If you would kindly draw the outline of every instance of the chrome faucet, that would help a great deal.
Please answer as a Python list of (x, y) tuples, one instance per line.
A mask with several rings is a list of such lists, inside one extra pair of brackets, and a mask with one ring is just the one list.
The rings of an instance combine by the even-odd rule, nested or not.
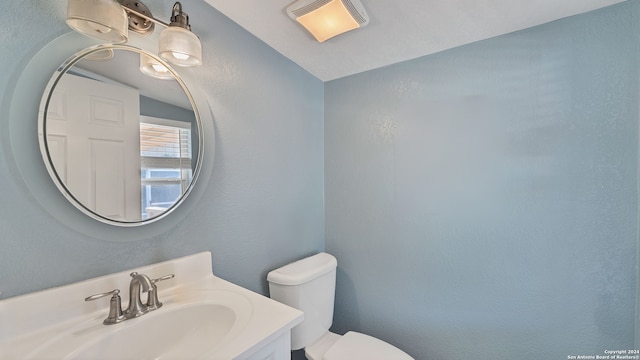
[[(106, 325), (116, 324), (125, 320), (141, 316), (150, 311), (160, 308), (162, 304), (158, 299), (157, 288), (156, 284), (157, 282), (173, 278), (175, 274), (169, 274), (156, 279), (150, 279), (146, 274), (140, 274), (133, 272), (129, 275), (132, 277), (129, 288), (129, 301), (128, 308), (122, 312), (121, 301), (119, 294), (120, 290), (116, 289), (106, 293), (95, 294), (84, 299), (90, 301), (111, 295), (110, 310), (108, 317), (102, 322)], [(148, 294), (146, 304), (142, 304), (141, 295), (144, 291)]]
[(138, 317), (148, 312), (149, 310), (147, 306), (142, 304), (141, 297), (141, 292), (149, 292), (155, 286), (147, 275), (143, 274), (138, 274), (137, 272), (133, 272), (129, 275), (132, 277), (129, 288), (129, 304), (127, 310), (124, 311), (124, 314), (127, 319)]

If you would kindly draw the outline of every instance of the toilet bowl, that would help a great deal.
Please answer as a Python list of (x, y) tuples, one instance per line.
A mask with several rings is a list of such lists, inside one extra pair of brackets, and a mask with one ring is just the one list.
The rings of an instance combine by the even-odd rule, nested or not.
[(353, 331), (350, 331), (341, 336), (332, 332), (328, 332), (315, 342), (305, 348), (305, 356), (310, 360), (337, 360), (356, 359), (379, 360), (412, 360), (414, 359), (396, 347), (374, 337)]
[(304, 321), (292, 329), (291, 338), (291, 344), (292, 350), (305, 349), (305, 356), (310, 360), (349, 360), (356, 359), (379, 360), (415, 360), (394, 346), (374, 337), (353, 331), (348, 332), (342, 336), (328, 331), (332, 324), (334, 306), (337, 260), (332, 255), (325, 253), (319, 253), (271, 271), (267, 276), (269, 284), (270, 297), (275, 300), (281, 302), (304, 312)]

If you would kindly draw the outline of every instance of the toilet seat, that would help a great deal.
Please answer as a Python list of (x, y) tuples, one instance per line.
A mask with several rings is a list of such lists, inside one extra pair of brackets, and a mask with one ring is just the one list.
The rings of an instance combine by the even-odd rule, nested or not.
[(381, 340), (371, 336), (356, 332), (351, 331), (342, 336), (329, 332), (313, 344), (305, 348), (305, 355), (310, 360), (349, 360), (353, 359), (382, 360), (415, 360), (398, 348)]
[(336, 342), (342, 338), (342, 336), (328, 331), (312, 344), (304, 348), (305, 352), (305, 357), (309, 360), (322, 360), (325, 354)]

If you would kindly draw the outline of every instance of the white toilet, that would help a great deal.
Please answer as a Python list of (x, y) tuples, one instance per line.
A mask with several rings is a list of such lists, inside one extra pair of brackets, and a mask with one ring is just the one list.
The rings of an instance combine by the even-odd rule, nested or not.
[(310, 360), (351, 360), (356, 359), (379, 360), (415, 360), (399, 349), (383, 341), (367, 335), (351, 331), (342, 336), (329, 331), (333, 318), (337, 261), (334, 256), (326, 253), (320, 253), (313, 256), (305, 258), (269, 272), (267, 279), (269, 283), (270, 297), (275, 300), (288, 305), (304, 312), (304, 321), (292, 329), (291, 340), (291, 346), (293, 350), (305, 348), (305, 356)]

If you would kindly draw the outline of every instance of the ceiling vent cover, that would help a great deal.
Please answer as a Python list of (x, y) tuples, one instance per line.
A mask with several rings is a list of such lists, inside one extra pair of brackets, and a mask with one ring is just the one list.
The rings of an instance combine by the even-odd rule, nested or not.
[(369, 18), (363, 6), (359, 0), (298, 0), (287, 7), (286, 11), (289, 16), (303, 26), (320, 42), (350, 30), (366, 26), (369, 22)]

